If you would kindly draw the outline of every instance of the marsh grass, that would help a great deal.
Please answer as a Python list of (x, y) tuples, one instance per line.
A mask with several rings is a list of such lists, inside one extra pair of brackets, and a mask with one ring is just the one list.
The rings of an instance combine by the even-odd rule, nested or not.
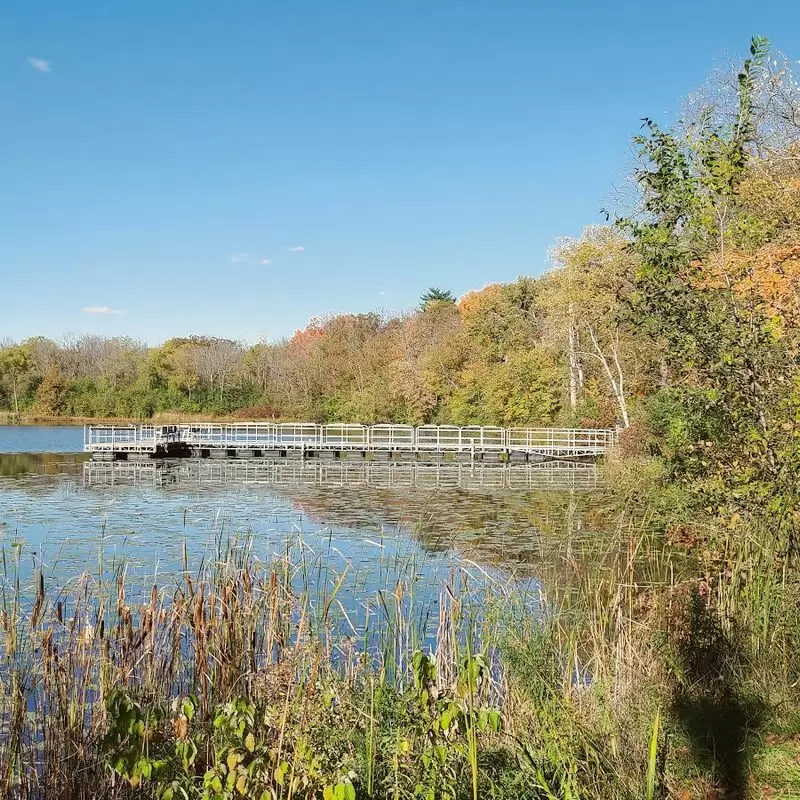
[(759, 795), (754, 787), (771, 776), (793, 745), (797, 661), (792, 650), (794, 588), (789, 581), (753, 577), (760, 559), (776, 557), (759, 551), (715, 562), (716, 578), (685, 566), (662, 538), (621, 514), (610, 535), (588, 541), (578, 532), (550, 548), (533, 587), (483, 569), (467, 560), (452, 569), (433, 593), (420, 591), (417, 557), (377, 554), (374, 568), (380, 588), (365, 596), (344, 591), (360, 576), (292, 538), (275, 558), (260, 560), (252, 538), (218, 538), (210, 555), (191, 569), (186, 554), (180, 572), (163, 584), (145, 587), (131, 579), (125, 564), (103, 564), (59, 589), (36, 573), (30, 586), (20, 585), (20, 550), (4, 553), (0, 626), (0, 775), (4, 796), (19, 798), (161, 797), (165, 798), (469, 798), (643, 798)]

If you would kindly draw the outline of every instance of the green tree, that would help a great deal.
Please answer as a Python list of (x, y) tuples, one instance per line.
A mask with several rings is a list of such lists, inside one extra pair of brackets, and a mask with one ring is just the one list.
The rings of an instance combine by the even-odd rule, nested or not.
[(587, 226), (580, 239), (562, 238), (549, 252), (556, 267), (543, 278), (539, 301), (548, 312), (549, 332), (558, 353), (568, 367), (570, 409), (575, 412), (589, 374), (595, 373), (606, 386), (617, 408), (617, 416), (626, 429), (630, 423), (629, 402), (632, 384), (653, 366), (653, 340), (644, 347), (640, 336), (633, 336), (623, 317), (623, 301), (632, 289), (637, 262), (624, 237), (611, 226)]
[(0, 372), (8, 382), (11, 387), (15, 413), (19, 414), (19, 398), (21, 383), (31, 369), (31, 360), (29, 352), (24, 346), (19, 345), (6, 348), (0, 352)]
[(420, 310), (424, 310), (432, 305), (439, 304), (455, 304), (456, 300), (453, 294), (448, 290), (443, 290), (436, 287), (431, 287), (420, 297)]
[(556, 368), (541, 351), (530, 350), (513, 353), (505, 362), (492, 364), (474, 363), (465, 368), (460, 377), (460, 386), (453, 393), (449, 406), (450, 421), (462, 425), (495, 425), (504, 427), (551, 424), (559, 408), (559, 396), (561, 392)]
[[(738, 77), (738, 108), (733, 118), (719, 122), (711, 112), (691, 126), (665, 131), (648, 119), (645, 132), (635, 139), (642, 164), (635, 175), (642, 193), (642, 216), (617, 220), (619, 227), (631, 237), (633, 250), (641, 262), (630, 304), (644, 330), (667, 341), (675, 386), (670, 390), (680, 412), (683, 446), (672, 454), (673, 468), (707, 493), (705, 503), (727, 513), (734, 507), (760, 512), (769, 510), (771, 530), (779, 534), (788, 553), (796, 549), (798, 495), (794, 476), (800, 464), (800, 448), (794, 432), (799, 414), (797, 349), (799, 344), (796, 327), (777, 324), (760, 288), (752, 247), (765, 245), (774, 234), (753, 211), (753, 204), (742, 190), (759, 158), (757, 148), (759, 133), (753, 114), (756, 88), (767, 56), (767, 41), (756, 38)], [(795, 228), (793, 241), (797, 244), (799, 231)]]

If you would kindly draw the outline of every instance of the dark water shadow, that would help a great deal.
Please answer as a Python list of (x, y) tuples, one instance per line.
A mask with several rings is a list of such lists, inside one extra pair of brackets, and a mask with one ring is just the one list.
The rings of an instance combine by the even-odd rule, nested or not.
[(692, 745), (695, 763), (714, 778), (717, 788), (727, 800), (742, 800), (747, 796), (748, 776), (747, 768), (753, 749), (758, 745), (758, 731), (766, 722), (767, 706), (763, 700), (747, 689), (750, 666), (738, 641), (738, 631), (725, 632), (721, 627), (717, 614), (709, 608), (706, 599), (695, 589), (690, 599), (686, 623), (688, 628), (681, 637), (677, 650), (679, 681), (673, 700), (673, 713)]

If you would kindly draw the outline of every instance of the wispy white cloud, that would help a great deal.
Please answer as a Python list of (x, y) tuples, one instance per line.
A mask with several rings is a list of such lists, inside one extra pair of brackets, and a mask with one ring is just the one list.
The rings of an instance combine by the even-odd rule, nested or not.
[(30, 66), (37, 71), (41, 73), (47, 73), (51, 72), (51, 66), (49, 61), (41, 58), (33, 57), (28, 56), (27, 60)]
[(235, 252), (231, 254), (230, 260), (232, 264), (241, 264), (248, 263), (250, 259), (250, 255), (248, 253), (240, 252)]
[(300, 245), (296, 246), (290, 246), (285, 248), (287, 252), (292, 253), (297, 253), (304, 252), (304, 246)]
[(380, 290), (379, 292), (379, 296), (384, 297), (382, 296), (386, 296), (387, 293), (386, 290)]
[(94, 315), (104, 315), (117, 316), (125, 313), (123, 310), (111, 308), (107, 306), (83, 307), (81, 312)]
[(261, 265), (266, 266), (270, 265), (272, 262), (272, 260), (268, 258), (261, 258), (259, 262)]

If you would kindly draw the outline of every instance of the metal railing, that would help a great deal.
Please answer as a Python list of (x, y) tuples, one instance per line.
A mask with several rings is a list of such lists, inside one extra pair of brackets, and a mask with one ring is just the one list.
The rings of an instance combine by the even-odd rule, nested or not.
[(418, 449), (426, 449), (463, 452), (472, 450), (481, 452), (489, 450), (506, 450), (506, 432), (503, 428), (468, 426), (470, 427), (447, 426), (420, 426), (416, 431), (416, 445)]
[(617, 430), (603, 429), (539, 429), (515, 428), (506, 430), (506, 448), (510, 450), (532, 451), (548, 454), (604, 453), (616, 445), (618, 434)]
[(567, 429), (482, 427), (476, 426), (430, 425), (418, 426), (381, 424), (372, 426), (340, 423), (335, 424), (243, 422), (239, 423), (192, 423), (172, 425), (85, 426), (84, 449), (90, 452), (101, 451), (124, 452), (155, 452), (173, 442), (180, 442), (197, 449), (285, 450), (289, 449), (368, 450), (410, 450), (452, 452), (522, 452), (553, 456), (601, 455), (617, 444), (618, 431), (609, 429)]
[(85, 426), (84, 433), (84, 451), (99, 451), (122, 452), (128, 451), (155, 452), (159, 446), (172, 442), (181, 440), (182, 433), (176, 425), (157, 426), (153, 425), (129, 425), (125, 426)]
[(369, 435), (370, 449), (397, 450), (414, 450), (416, 438), (416, 430), (413, 426), (405, 425), (380, 424), (369, 427)]

